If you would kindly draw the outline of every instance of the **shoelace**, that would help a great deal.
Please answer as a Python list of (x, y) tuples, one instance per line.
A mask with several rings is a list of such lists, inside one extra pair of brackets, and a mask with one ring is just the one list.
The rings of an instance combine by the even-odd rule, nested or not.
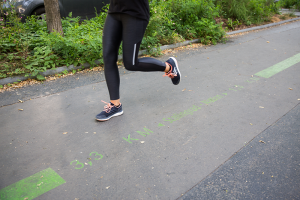
[(108, 113), (112, 110), (110, 109), (114, 107), (114, 106), (110, 104), (112, 103), (108, 103), (102, 100), (101, 101), (106, 104), (108, 104), (104, 106), (104, 110), (102, 111), (106, 111), (104, 112)]
[(172, 66), (168, 63), (166, 61), (167, 66), (168, 64), (170, 68), (169, 72), (167, 72), (162, 76), (164, 77), (169, 76), (167, 77), (173, 78), (178, 75), (174, 73), (172, 73)]

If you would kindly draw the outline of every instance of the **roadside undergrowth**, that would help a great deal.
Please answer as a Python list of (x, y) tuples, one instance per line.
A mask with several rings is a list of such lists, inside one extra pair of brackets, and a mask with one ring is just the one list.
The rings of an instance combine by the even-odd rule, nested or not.
[[(18, 75), (29, 76), (33, 76), (42, 81), (47, 80), (39, 73), (61, 66), (68, 66), (70, 65), (79, 66), (85, 63), (90, 63), (92, 69), (95, 65), (94, 61), (99, 59), (100, 63), (98, 67), (103, 65), (102, 54), (102, 33), (108, 6), (94, 18), (81, 21), (80, 18), (73, 18), (71, 12), (68, 18), (62, 19), (63, 30), (65, 34), (64, 37), (56, 33), (48, 33), (46, 21), (42, 19), (38, 19), (34, 16), (29, 17), (25, 23), (21, 23), (14, 11), (1, 10), (5, 15), (5, 19), (1, 19), (0, 38), (0, 79)], [(205, 45), (213, 45), (226, 40), (226, 31), (234, 30), (238, 29), (244, 25), (248, 26), (265, 23), (271, 20), (273, 15), (278, 13), (279, 5), (273, 3), (269, 0), (172, 0), (166, 1), (152, 0), (150, 4), (151, 9), (150, 13), (151, 17), (143, 40), (140, 48), (148, 50), (148, 54), (152, 56), (157, 56), (162, 54), (159, 48), (162, 45), (170, 44), (198, 38)], [(71, 72), (65, 71), (55, 76), (65, 76)], [(82, 70), (73, 70), (72, 74), (77, 73)], [(122, 46), (118, 52), (122, 54)], [(0, 85), (0, 89), (5, 87)]]

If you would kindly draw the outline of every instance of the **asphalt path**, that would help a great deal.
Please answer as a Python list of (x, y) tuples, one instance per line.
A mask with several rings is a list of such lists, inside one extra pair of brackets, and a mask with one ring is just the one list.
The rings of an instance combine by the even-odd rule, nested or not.
[[(173, 86), (170, 80), (159, 73), (128, 72), (121, 68), (121, 93), (124, 115), (103, 123), (95, 121), (94, 117), (102, 110), (104, 105), (101, 100), (108, 101), (108, 93), (102, 72), (81, 74), (0, 94), (0, 199), (164, 199), (299, 199), (300, 158), (299, 153), (300, 112), (299, 108), (300, 64), (297, 60), (300, 54), (300, 21), (293, 23), (229, 38), (227, 43), (174, 53), (158, 58), (165, 61), (169, 55), (177, 57), (183, 78), (178, 86)], [(268, 78), (262, 76), (267, 68), (275, 74)], [(279, 66), (280, 70), (274, 70), (271, 66)]]

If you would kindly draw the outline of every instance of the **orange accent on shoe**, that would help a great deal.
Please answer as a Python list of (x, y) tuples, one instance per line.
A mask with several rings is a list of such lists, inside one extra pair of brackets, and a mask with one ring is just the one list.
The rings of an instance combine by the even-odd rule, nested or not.
[(113, 109), (113, 105), (110, 104), (112, 103), (108, 103), (102, 100), (101, 101), (106, 104), (108, 104), (104, 106), (104, 110), (102, 111), (106, 111), (104, 112), (109, 113), (111, 109), (112, 107)]
[(170, 65), (170, 64), (166, 62), (167, 66), (168, 64), (170, 68), (169, 72), (167, 72), (162, 76), (164, 77), (169, 76), (167, 77), (173, 78), (178, 75), (170, 72), (172, 72), (172, 65)]

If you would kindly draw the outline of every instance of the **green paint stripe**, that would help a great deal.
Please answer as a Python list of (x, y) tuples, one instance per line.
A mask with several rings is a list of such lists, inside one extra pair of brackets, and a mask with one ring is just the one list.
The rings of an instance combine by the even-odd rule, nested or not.
[(3, 200), (22, 200), (26, 199), (30, 200), (35, 198), (57, 187), (66, 182), (65, 180), (58, 175), (55, 171), (50, 168), (48, 168), (31, 176), (19, 181), (0, 190), (0, 199)]
[(299, 53), (285, 60), (270, 67), (255, 74), (257, 76), (263, 77), (265, 78), (269, 78), (274, 75), (300, 62), (300, 53)]

